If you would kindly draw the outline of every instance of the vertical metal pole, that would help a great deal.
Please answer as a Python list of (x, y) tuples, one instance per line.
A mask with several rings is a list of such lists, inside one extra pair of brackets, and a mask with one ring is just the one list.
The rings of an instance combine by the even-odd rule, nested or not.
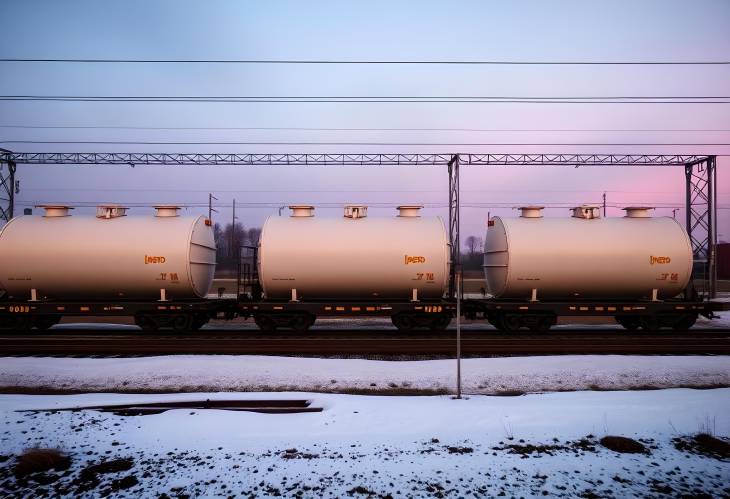
[(235, 240), (236, 218), (235, 212), (236, 210), (236, 201), (237, 200), (233, 199), (232, 212), (232, 222), (230, 240), (230, 248), (231, 257), (235, 257), (236, 252), (235, 251)]
[[(17, 186), (15, 178), (16, 164), (8, 159), (2, 157), (8, 152), (0, 148), (0, 192), (0, 198), (3, 204), (0, 208), (0, 220), (8, 221), (14, 217), (14, 203)], [(7, 162), (8, 170), (7, 177), (1, 167), (5, 164)]]
[(606, 215), (606, 192), (604, 192), (602, 196), (603, 204), (603, 216), (605, 219)]
[[(692, 206), (693, 188), (693, 173), (695, 166), (694, 164), (685, 164), (685, 186), (686, 190), (685, 209), (685, 227), (690, 243), (692, 255), (692, 267), (690, 272), (692, 281), (688, 286), (688, 290), (695, 290), (692, 294), (685, 291), (685, 295), (695, 297), (696, 291), (695, 282), (698, 276), (695, 275), (695, 262), (698, 258), (695, 248), (695, 243), (693, 237), (693, 224), (692, 220), (693, 216)], [(705, 290), (703, 285), (702, 294), (704, 294)]]
[[(456, 399), (462, 399), (461, 369), (461, 325), (460, 321), (461, 313), (461, 294), (459, 291), (457, 295), (456, 322), (457, 340), (457, 390)], [(461, 283), (461, 269), (458, 269), (456, 273), (456, 285), (457, 289), (461, 289), (460, 285)]]
[(455, 290), (455, 271), (454, 251), (453, 247), (454, 241), (454, 211), (453, 188), (453, 166), (455, 159), (453, 158), (448, 164), (448, 192), (449, 198), (448, 211), (448, 221), (450, 252), (449, 257), (450, 261), (449, 280), (449, 297), (453, 299)]
[(208, 220), (210, 220), (212, 226), (212, 213), (218, 213), (218, 210), (214, 209), (213, 206), (213, 202), (214, 200), (218, 200), (219, 199), (211, 194), (213, 193), (209, 193)]
[(461, 271), (461, 257), (460, 234), (460, 172), (459, 174), (460, 166), (460, 158), (457, 154), (455, 158), (454, 170), (455, 188), (454, 186), (455, 208), (455, 252), (456, 256), (457, 270)]
[(460, 262), (460, 246), (459, 227), (460, 223), (459, 194), (459, 155), (454, 155), (448, 164), (449, 184), (449, 228), (450, 256), (451, 264), (449, 284), (449, 297), (453, 298), (459, 290), (455, 280), (456, 271)]
[[(692, 231), (691, 216), (692, 205), (691, 207), (692, 175), (693, 165), (687, 164), (685, 167), (686, 193), (685, 206), (685, 215), (686, 231), (691, 242), (692, 240)], [(693, 248), (693, 250), (693, 260), (695, 257)]]
[(239, 246), (237, 249), (237, 288), (236, 299), (240, 299), (241, 294), (242, 262), (241, 263), (242, 258), (241, 254), (243, 249)]
[(710, 298), (716, 298), (716, 286), (717, 282), (716, 267), (716, 246), (717, 228), (716, 205), (716, 156), (709, 156), (707, 164), (707, 206), (708, 228), (708, 252), (707, 250), (708, 258), (709, 289)]
[(14, 217), (14, 204), (16, 189), (16, 182), (15, 178), (16, 168), (16, 163), (11, 161), (8, 164), (10, 176), (9, 179), (10, 185), (9, 204), (8, 208), (9, 220)]

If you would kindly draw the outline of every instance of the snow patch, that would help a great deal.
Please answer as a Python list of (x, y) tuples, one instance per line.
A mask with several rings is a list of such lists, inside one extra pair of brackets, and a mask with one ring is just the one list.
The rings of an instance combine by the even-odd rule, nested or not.
[[(130, 358), (44, 358), (40, 357), (0, 358), (0, 389), (88, 391), (270, 391), (275, 390), (333, 392), (452, 392), (455, 386), (455, 360), (389, 361), (258, 356), (205, 356), (182, 355), (174, 356)], [(730, 386), (730, 356), (606, 356), (561, 356), (478, 358), (462, 360), (463, 390), (471, 394), (492, 394), (506, 392), (535, 392), (653, 388)]]
[[(98, 497), (123, 482), (131, 486), (113, 493), (115, 497), (155, 497), (160, 494), (214, 497), (232, 493), (315, 497), (344, 497), (353, 490), (377, 495), (478, 497), (555, 495), (604, 497), (655, 496), (663, 489), (672, 495), (727, 495), (730, 472), (728, 462), (678, 449), (671, 442), (678, 436), (696, 433), (710, 420), (717, 435), (730, 434), (730, 389), (698, 390), (676, 389), (644, 392), (578, 392), (506, 397), (475, 396), (457, 401), (447, 396), (390, 397), (311, 393), (210, 393), (157, 395), (99, 394), (52, 396), (0, 395), (0, 454), (14, 456), (31, 447), (57, 447), (70, 454), (74, 465), (67, 475), (53, 475), (46, 495)], [(277, 415), (207, 410), (174, 410), (156, 415), (126, 417), (92, 411), (72, 412), (15, 412), (20, 410), (168, 400), (238, 398), (306, 398), (326, 409), (321, 413)], [(74, 482), (85, 467), (113, 459), (133, 457), (134, 469), (106, 474), (89, 490), (79, 492)], [(26, 496), (38, 494), (39, 483), (17, 481), (12, 475), (12, 456), (0, 463), (0, 495)], [(640, 441), (648, 450), (646, 454), (620, 454), (602, 447), (598, 441), (605, 435), (620, 435)], [(510, 447), (534, 444), (555, 449), (548, 452), (512, 453)]]

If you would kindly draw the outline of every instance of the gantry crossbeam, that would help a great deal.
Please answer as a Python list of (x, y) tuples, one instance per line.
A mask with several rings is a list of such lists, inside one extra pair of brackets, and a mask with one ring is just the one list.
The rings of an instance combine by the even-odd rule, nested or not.
[[(396, 165), (423, 166), (440, 165), (447, 166), (452, 160), (455, 153), (441, 154), (295, 154), (258, 154), (158, 153), (81, 153), (11, 152), (0, 153), (0, 161), (12, 161), (18, 164), (74, 165), (224, 165), (257, 166), (296, 165), (361, 165), (365, 166)], [(621, 155), (599, 154), (458, 154), (460, 165), (533, 165), (556, 166), (560, 165), (649, 166), (682, 166), (703, 160), (707, 156), (689, 155)]]

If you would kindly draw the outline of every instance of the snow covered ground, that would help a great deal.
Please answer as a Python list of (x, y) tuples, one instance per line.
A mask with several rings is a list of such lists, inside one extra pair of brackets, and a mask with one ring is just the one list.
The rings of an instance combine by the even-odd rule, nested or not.
[[(125, 358), (66, 358), (14, 357), (0, 358), (0, 389), (19, 391), (101, 391), (124, 392), (157, 391), (251, 391), (382, 392), (415, 392), (452, 393), (455, 387), (455, 360), (389, 361), (261, 356), (180, 356)], [(730, 356), (560, 356), (477, 358), (462, 360), (463, 391), (472, 394), (491, 394), (513, 391), (528, 392), (730, 386)]]
[[(110, 492), (127, 497), (271, 496), (328, 497), (445, 497), (538, 496), (543, 495), (601, 497), (705, 495), (717, 497), (730, 495), (730, 460), (681, 449), (681, 439), (701, 431), (730, 435), (730, 389), (697, 390), (673, 389), (654, 391), (586, 392), (535, 394), (516, 397), (473, 396), (465, 400), (452, 400), (449, 396), (395, 397), (310, 393), (215, 393), (158, 395), (106, 394), (58, 395), (0, 395), (0, 495), (24, 497), (43, 495), (96, 497)], [(320, 413), (276, 415), (205, 410), (176, 410), (154, 415), (126, 417), (92, 411), (66, 412), (15, 412), (20, 410), (62, 408), (95, 404), (204, 399), (247, 399), (306, 398), (325, 410)], [(16, 455), (30, 447), (57, 447), (71, 455), (71, 469), (16, 478), (12, 473)], [(646, 453), (627, 454), (610, 451), (599, 442), (608, 434), (634, 438), (646, 447)], [(116, 465), (91, 466), (121, 458), (131, 458)]]

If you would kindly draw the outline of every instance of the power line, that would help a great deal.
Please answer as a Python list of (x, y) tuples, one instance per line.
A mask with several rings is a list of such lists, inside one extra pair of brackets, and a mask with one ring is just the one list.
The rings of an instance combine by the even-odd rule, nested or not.
[(650, 96), (600, 97), (516, 97), (428, 96), (424, 97), (414, 96), (264, 96), (49, 96), (27, 95), (2, 95), (0, 101), (14, 102), (37, 101), (64, 102), (150, 102), (195, 103), (472, 103), (492, 103), (561, 104), (730, 104), (729, 96), (712, 96), (654, 97)]
[(504, 143), (485, 142), (477, 143), (394, 142), (300, 142), (278, 141), (274, 142), (242, 141), (210, 142), (184, 141), (112, 141), (30, 140), (0, 140), (0, 143), (13, 144), (58, 144), (137, 145), (258, 145), (313, 146), (445, 146), (568, 146), (724, 146), (730, 146), (730, 143), (613, 143), (609, 142), (599, 143), (531, 143), (520, 142)]
[(144, 59), (108, 58), (0, 58), (0, 62), (9, 63), (68, 63), (91, 64), (246, 64), (261, 64), (282, 65), (287, 64), (310, 65), (499, 65), (578, 66), (588, 65), (593, 66), (683, 66), (714, 65), (730, 65), (730, 61), (715, 60), (693, 61), (581, 61), (560, 60), (556, 61), (516, 60), (357, 60), (335, 59)]
[(339, 127), (209, 127), (174, 127), (152, 126), (115, 126), (93, 125), (28, 125), (4, 124), (0, 128), (35, 129), (75, 129), (130, 130), (213, 130), (264, 131), (389, 131), (427, 131), (450, 132), (505, 132), (514, 133), (555, 132), (680, 132), (688, 133), (713, 132), (730, 132), (730, 129), (592, 129), (588, 128), (576, 129), (561, 128), (557, 129), (519, 129), (497, 128), (436, 128), (420, 127), (410, 128), (406, 127), (396, 128)]
[(174, 96), (147, 95), (129, 96), (103, 95), (95, 96), (72, 96), (68, 95), (48, 96), (26, 95), (6, 95), (0, 97), (7, 99), (14, 99), (31, 98), (35, 99), (56, 98), (113, 99), (141, 99), (146, 100), (189, 99), (193, 100), (206, 99), (402, 99), (406, 100), (415, 99), (498, 99), (516, 99), (547, 100), (551, 99), (564, 100), (597, 99), (603, 100), (662, 99), (730, 99), (730, 96), (722, 95), (699, 96), (695, 95), (667, 96), (636, 96), (632, 95), (616, 96), (525, 96), (475, 95), (460, 96), (446, 95), (424, 96), (398, 95), (381, 95), (377, 96), (355, 95), (348, 96), (326, 95), (306, 95), (294, 96), (274, 95), (252, 96), (245, 95), (201, 96), (184, 95)]

